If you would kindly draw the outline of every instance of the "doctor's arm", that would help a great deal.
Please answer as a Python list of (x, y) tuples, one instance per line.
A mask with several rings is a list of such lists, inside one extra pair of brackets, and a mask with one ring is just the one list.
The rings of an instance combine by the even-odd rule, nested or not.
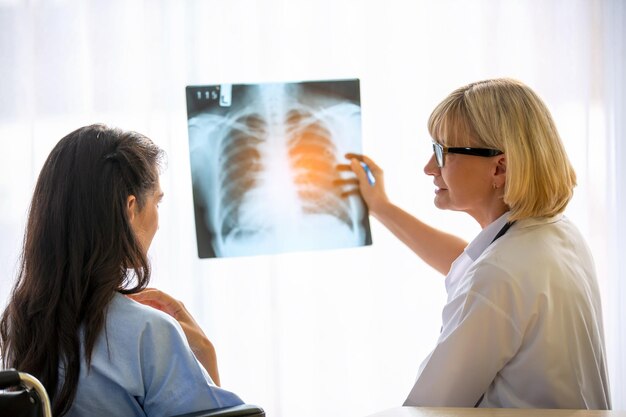
[[(345, 180), (343, 184), (357, 185), (360, 192), (368, 207), (370, 214), (378, 220), (399, 239), (430, 266), (446, 276), (452, 263), (463, 251), (467, 245), (465, 241), (455, 236), (432, 227), (418, 219), (390, 201), (386, 193), (384, 183), (384, 172), (374, 161), (363, 155), (349, 154), (345, 156), (350, 160), (349, 169), (356, 174), (356, 180)], [(374, 185), (368, 182), (367, 174), (360, 162), (367, 164), (375, 179)], [(346, 194), (353, 194), (357, 190), (347, 190)]]

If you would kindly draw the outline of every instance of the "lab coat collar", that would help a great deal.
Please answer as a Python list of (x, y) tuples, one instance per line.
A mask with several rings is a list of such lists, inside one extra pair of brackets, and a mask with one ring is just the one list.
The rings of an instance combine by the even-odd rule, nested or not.
[(478, 258), (491, 243), (497, 234), (508, 221), (509, 212), (508, 211), (483, 229), (472, 241), (465, 249), (466, 254), (475, 262)]
[(524, 228), (536, 226), (538, 225), (554, 223), (562, 219), (565, 216), (562, 214), (558, 214), (550, 217), (536, 217), (519, 220), (516, 224), (516, 228)]
[[(466, 254), (475, 262), (478, 258), (491, 243), (497, 234), (506, 223), (508, 220), (509, 212), (507, 212), (483, 229), (465, 249)], [(526, 228), (544, 224), (555, 223), (563, 218), (563, 214), (556, 214), (558, 215), (547, 217), (536, 217), (523, 219), (515, 222), (515, 228)]]

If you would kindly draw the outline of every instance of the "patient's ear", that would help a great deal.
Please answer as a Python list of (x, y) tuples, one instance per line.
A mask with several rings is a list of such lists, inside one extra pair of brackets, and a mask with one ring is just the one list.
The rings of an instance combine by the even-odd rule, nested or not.
[(127, 198), (127, 215), (130, 222), (133, 223), (136, 215), (138, 211), (138, 205), (136, 197), (133, 195), (129, 195)]

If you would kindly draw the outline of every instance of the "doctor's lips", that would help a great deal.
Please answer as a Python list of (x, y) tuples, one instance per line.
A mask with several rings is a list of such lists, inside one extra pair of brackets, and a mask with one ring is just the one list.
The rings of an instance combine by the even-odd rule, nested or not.
[(435, 188), (434, 192), (437, 193), (438, 193), (442, 191), (446, 191), (448, 189), (442, 186), (440, 186), (435, 183), (434, 184)]

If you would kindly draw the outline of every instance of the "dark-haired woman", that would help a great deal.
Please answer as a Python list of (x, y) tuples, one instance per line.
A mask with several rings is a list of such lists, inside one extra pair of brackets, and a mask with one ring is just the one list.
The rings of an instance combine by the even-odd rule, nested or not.
[[(55, 416), (169, 416), (206, 409), (219, 408), (243, 403), (236, 395), (220, 388), (214, 349), (182, 305), (165, 294), (152, 291), (152, 298), (138, 301), (160, 308), (163, 312), (130, 299), (124, 295), (137, 293), (149, 285), (150, 273), (147, 252), (158, 226), (158, 206), (163, 195), (159, 183), (159, 165), (163, 152), (143, 135), (99, 125), (82, 127), (60, 140), (47, 159), (38, 178), (29, 213), (20, 268), (12, 295), (0, 322), (1, 351), (4, 365), (32, 374), (41, 380), (50, 395)], [(149, 299), (170, 300), (169, 306), (161, 306)]]

